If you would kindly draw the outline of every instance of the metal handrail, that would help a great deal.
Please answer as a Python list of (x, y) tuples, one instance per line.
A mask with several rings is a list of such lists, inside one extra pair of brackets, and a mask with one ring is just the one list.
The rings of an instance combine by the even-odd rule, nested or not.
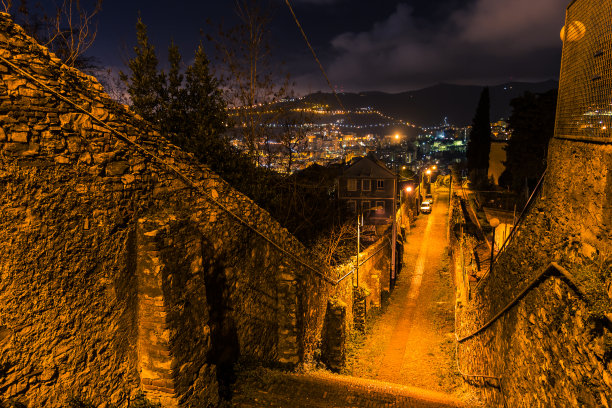
[(461, 343), (481, 333), (489, 327), (509, 310), (531, 290), (539, 284), (544, 277), (548, 277), (556, 275), (565, 279), (570, 287), (581, 297), (585, 299), (585, 292), (571, 273), (555, 262), (552, 262), (544, 268), (537, 276), (533, 278), (527, 286), (513, 299), (492, 318), (475, 331), (456, 340)]
[(305, 262), (292, 252), (284, 248), (282, 244), (278, 243), (272, 238), (242, 217), (231, 210), (225, 204), (218, 200), (206, 191), (200, 185), (185, 174), (176, 166), (166, 161), (158, 155), (132, 140), (127, 135), (113, 127), (73, 100), (47, 85), (20, 67), (0, 55), (0, 61), (4, 63), (23, 76), (33, 82), (59, 99), (65, 102), (80, 112), (88, 116), (95, 122), (109, 131), (117, 138), (144, 154), (148, 156), (178, 176), (185, 184), (199, 193), (206, 200), (212, 203), (274, 247), (294, 260), (294, 261), (315, 273), (317, 277), (333, 285), (337, 284), (325, 273)]
[(493, 379), (497, 381), (503, 401), (504, 407), (508, 407), (503, 386), (503, 377), (484, 374), (466, 374), (461, 369), (459, 361), (459, 345), (483, 332), (515, 305), (531, 290), (540, 283), (544, 277), (559, 276), (565, 279), (570, 287), (582, 298), (588, 302), (584, 291), (571, 273), (555, 262), (551, 262), (548, 266), (544, 268), (537, 276), (533, 278), (529, 284), (513, 299), (492, 318), (476, 330), (469, 334), (460, 338), (458, 334), (457, 326), (457, 310), (455, 301), (455, 330), (456, 350), (455, 354), (457, 369), (462, 376), (467, 377)]
[[(542, 184), (543, 186), (543, 181), (546, 174), (546, 168), (540, 178), (535, 188), (521, 212), (516, 223), (513, 227), (510, 233), (506, 238), (504, 242), (499, 250), (496, 255), (491, 261), (489, 269), (480, 279), (476, 285), (476, 289), (478, 289), (484, 280), (485, 277), (489, 275), (492, 270), (495, 263), (498, 259), (501, 254), (507, 246), (511, 240), (522, 223), (526, 215), (527, 211), (535, 200), (536, 195), (541, 189)], [(493, 236), (491, 245), (494, 246), (495, 244), (495, 236)]]

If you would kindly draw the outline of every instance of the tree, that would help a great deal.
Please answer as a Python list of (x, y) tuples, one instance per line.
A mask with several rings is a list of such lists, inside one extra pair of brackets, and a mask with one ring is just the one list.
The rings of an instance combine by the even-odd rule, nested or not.
[[(26, 33), (47, 47), (59, 57), (66, 65), (73, 66), (82, 70), (95, 68), (94, 59), (83, 55), (94, 43), (97, 33), (97, 16), (101, 10), (102, 0), (83, 1), (79, 0), (64, 0), (55, 4), (55, 8), (43, 7), (38, 3), (33, 10), (26, 0), (21, 0), (18, 8), (14, 9), (12, 0), (1, 0), (0, 5), (4, 11), (12, 14), (15, 21), (23, 27)], [(52, 15), (46, 12), (52, 8)]]
[(159, 123), (159, 116), (163, 101), (164, 85), (165, 79), (163, 73), (158, 72), (158, 60), (153, 45), (149, 44), (146, 26), (139, 17), (136, 24), (137, 36), (137, 45), (134, 47), (135, 57), (128, 61), (128, 66), (131, 72), (131, 75), (121, 72), (120, 75), (121, 79), (126, 83), (134, 111), (140, 115), (145, 119), (154, 123)]
[(10, 13), (9, 12), (12, 6), (12, 0), (0, 0), (0, 10), (1, 10), (6, 13)]
[(322, 235), (314, 242), (313, 247), (314, 251), (326, 265), (333, 267), (341, 264), (349, 260), (355, 253), (355, 244), (357, 237), (357, 233), (354, 221), (349, 221), (329, 229), (328, 234)]
[(212, 75), (209, 69), (209, 61), (201, 43), (195, 53), (194, 63), (187, 69), (185, 77), (185, 104), (180, 115), (186, 118), (185, 122), (189, 128), (185, 134), (191, 135), (184, 145), (188, 149), (203, 161), (209, 163), (213, 169), (225, 174), (233, 170), (234, 162), (239, 159), (230, 149), (228, 143), (224, 138), (224, 133), (228, 119), (224, 100), (217, 81)]
[(159, 126), (161, 133), (178, 146), (192, 153), (201, 161), (228, 178), (233, 178), (227, 172), (235, 172), (234, 161), (240, 159), (229, 146), (223, 135), (226, 129), (228, 120), (225, 103), (217, 81), (210, 71), (208, 58), (201, 43), (197, 48), (193, 64), (183, 72), (182, 59), (177, 45), (172, 41), (168, 50), (169, 69), (167, 74), (158, 70), (158, 62), (154, 47), (149, 42), (146, 27), (140, 17), (137, 22), (137, 44), (134, 48), (135, 55), (128, 63), (131, 74), (122, 73), (122, 78), (127, 84), (134, 111)]
[(277, 66), (271, 60), (271, 48), (269, 42), (269, 28), (271, 17), (271, 9), (270, 2), (265, 0), (235, 0), (235, 9), (241, 23), (227, 31), (220, 25), (217, 38), (213, 40), (224, 68), (221, 78), (223, 86), (227, 91), (228, 105), (234, 108), (233, 113), (234, 121), (242, 135), (248, 155), (259, 165), (268, 164), (262, 154), (266, 149), (270, 151), (270, 145), (274, 140), (267, 125), (273, 123), (282, 112), (270, 113), (266, 107), (288, 95), (288, 76), (281, 80), (276, 70)]
[(489, 88), (485, 87), (482, 92), (480, 97), (475, 115), (472, 122), (472, 126), (467, 147), (467, 164), (470, 181), (477, 186), (481, 186), (487, 183), (487, 178), (491, 140), (490, 115), (489, 111), (490, 109)]
[(519, 192), (527, 186), (536, 182), (544, 171), (546, 167), (546, 163), (548, 144), (554, 133), (557, 96), (557, 90), (552, 90), (545, 93), (535, 94), (528, 92), (521, 96), (511, 100), (512, 113), (509, 119), (509, 127), (512, 131), (512, 135), (505, 149), (507, 158), (505, 163), (511, 182), (512, 189)]

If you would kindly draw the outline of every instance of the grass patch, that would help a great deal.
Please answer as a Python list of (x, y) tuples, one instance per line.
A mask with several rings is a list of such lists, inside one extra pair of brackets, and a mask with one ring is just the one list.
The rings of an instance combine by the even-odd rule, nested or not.
[[(346, 364), (341, 374), (359, 377), (366, 377), (373, 374), (376, 367), (364, 366), (363, 361), (359, 359), (360, 354), (366, 344), (367, 339), (373, 331), (374, 326), (384, 313), (385, 307), (370, 309), (367, 314), (365, 332), (365, 334), (353, 329), (346, 345)], [(379, 355), (384, 351), (384, 344), (383, 339), (376, 339), (381, 341), (378, 341), (373, 350), (369, 350), (370, 354)]]

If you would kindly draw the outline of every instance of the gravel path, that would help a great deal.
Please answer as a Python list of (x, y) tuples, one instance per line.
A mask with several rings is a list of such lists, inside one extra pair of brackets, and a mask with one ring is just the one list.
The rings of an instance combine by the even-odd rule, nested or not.
[(437, 195), (432, 213), (420, 216), (408, 237), (404, 250), (403, 268), (390, 299), (389, 304), (368, 328), (367, 335), (357, 338), (350, 351), (345, 375), (337, 375), (322, 371), (294, 374), (262, 369), (242, 374), (231, 404), (236, 407), (373, 407), (441, 408), (481, 406), (462, 387), (462, 380), (456, 371), (454, 359), (454, 289), (446, 255), (446, 226), (448, 211), (448, 194), (444, 191)]
[(452, 394), (463, 399), (471, 399), (462, 386), (463, 382), (456, 370), (454, 355), (454, 289), (447, 256), (447, 239), (448, 193), (444, 190), (436, 194), (432, 213), (420, 215), (409, 235), (404, 247), (403, 269), (397, 281), (388, 306), (369, 328), (366, 337), (358, 342), (351, 354), (346, 374)]

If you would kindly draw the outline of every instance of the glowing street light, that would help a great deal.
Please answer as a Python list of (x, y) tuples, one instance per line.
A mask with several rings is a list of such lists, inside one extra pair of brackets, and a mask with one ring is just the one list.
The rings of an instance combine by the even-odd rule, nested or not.
[(412, 186), (407, 186), (405, 189), (406, 192), (408, 193), (412, 192)]

